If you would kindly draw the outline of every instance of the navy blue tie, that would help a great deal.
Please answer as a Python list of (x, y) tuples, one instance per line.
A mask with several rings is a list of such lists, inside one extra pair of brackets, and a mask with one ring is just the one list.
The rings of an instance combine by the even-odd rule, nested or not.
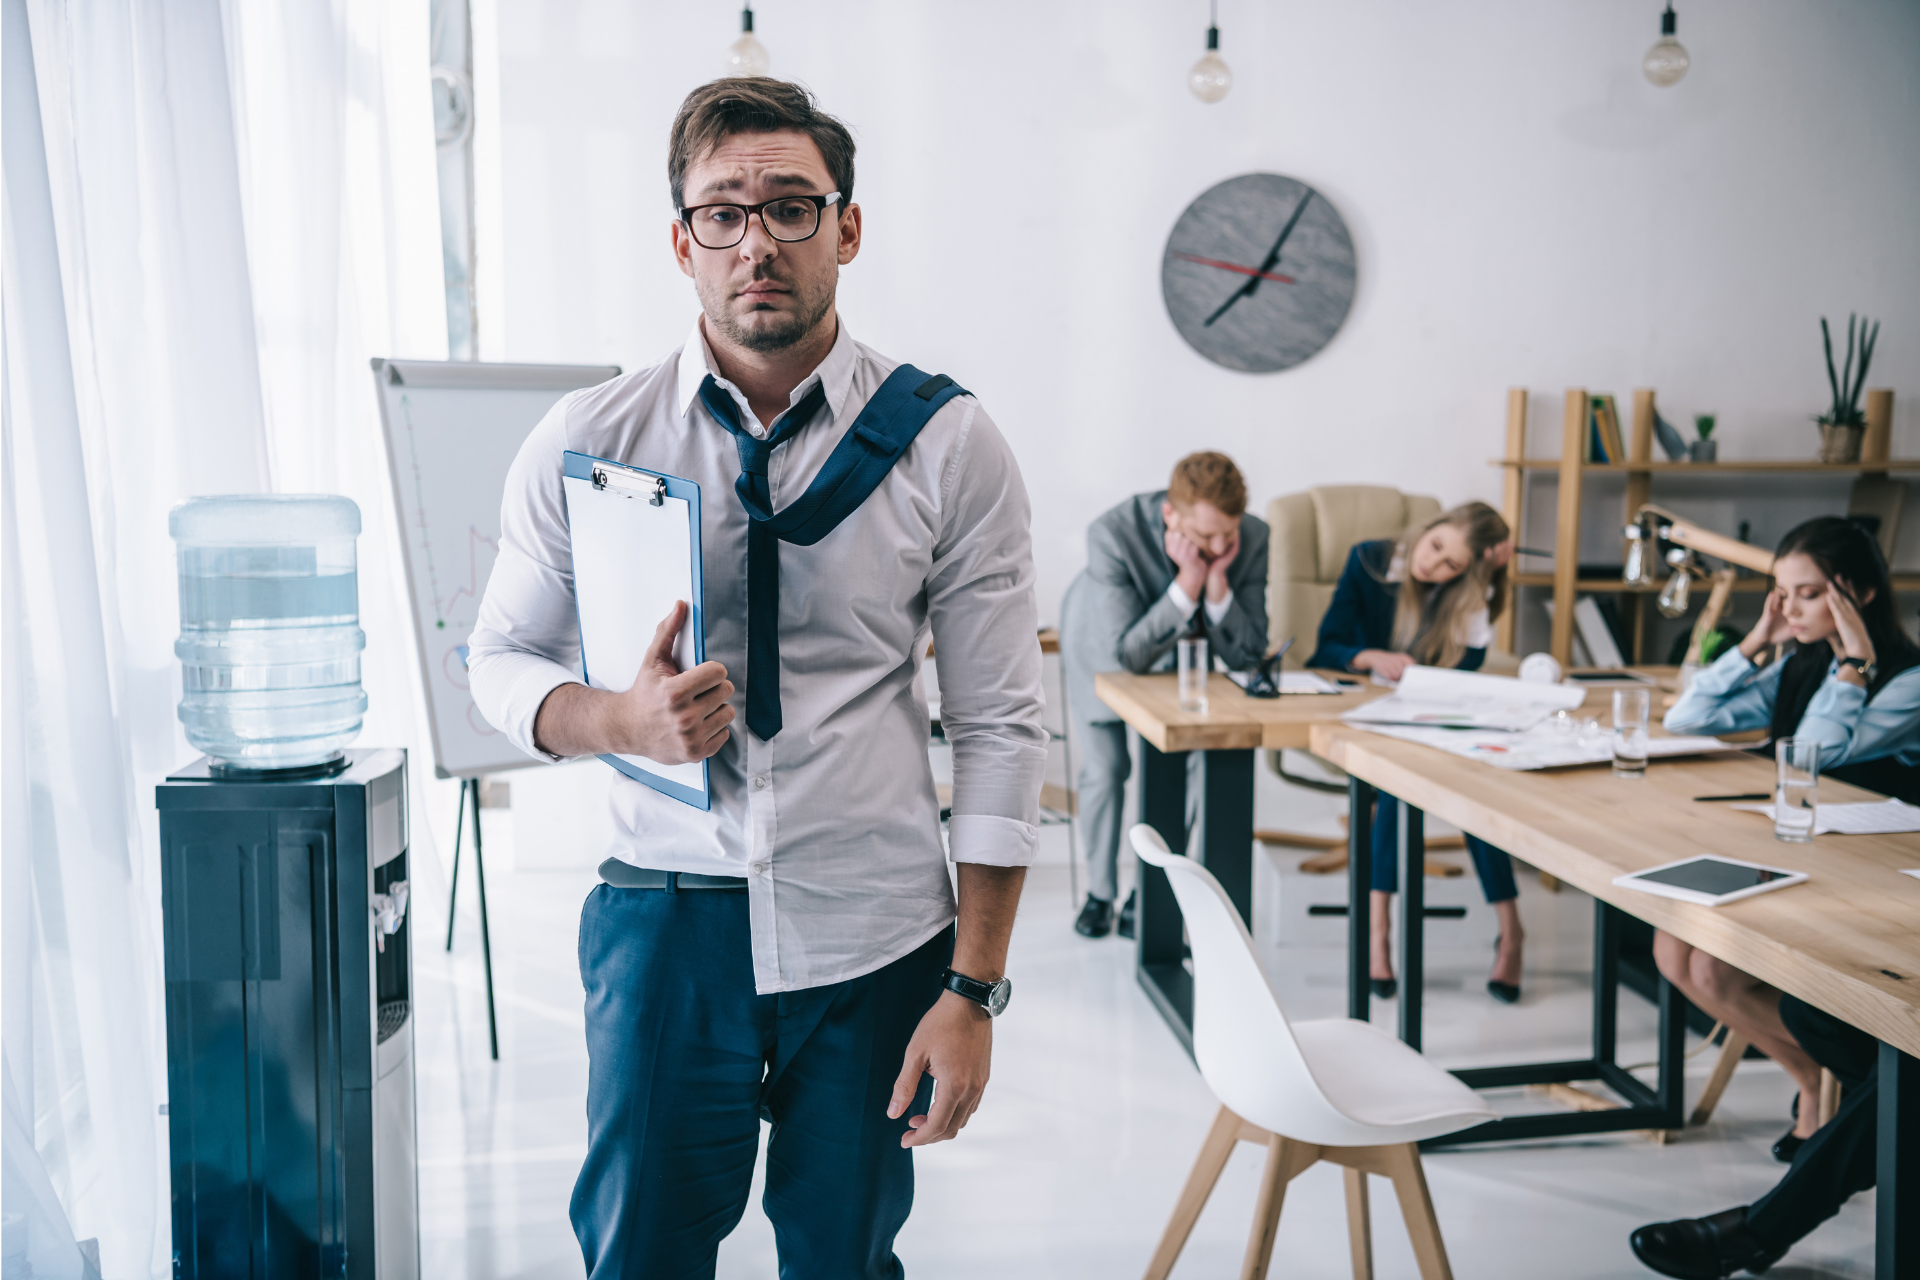
[(746, 720), (749, 729), (763, 740), (772, 740), (782, 727), (778, 622), (780, 589), (779, 556), (780, 533), (776, 531), (767, 469), (774, 447), (799, 433), (826, 403), (823, 385), (818, 383), (780, 418), (765, 438), (756, 438), (741, 425), (736, 401), (709, 374), (702, 383), (699, 396), (711, 415), (734, 436), (742, 467), (734, 489), (748, 516), (748, 590)]

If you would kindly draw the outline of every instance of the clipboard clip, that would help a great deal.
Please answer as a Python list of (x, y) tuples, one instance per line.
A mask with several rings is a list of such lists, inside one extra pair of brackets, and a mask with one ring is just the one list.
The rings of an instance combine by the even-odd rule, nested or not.
[[(666, 478), (660, 476), (651, 476), (652, 485), (648, 497), (649, 505), (656, 507), (663, 506), (667, 490)], [(609, 484), (609, 473), (605, 467), (597, 466), (591, 469), (590, 477), (593, 488), (597, 491), (605, 491)], [(620, 488), (639, 488), (640, 486), (623, 483)]]

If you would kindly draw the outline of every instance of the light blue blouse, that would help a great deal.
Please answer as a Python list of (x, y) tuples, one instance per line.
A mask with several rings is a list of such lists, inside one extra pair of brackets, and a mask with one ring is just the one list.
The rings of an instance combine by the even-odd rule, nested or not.
[[(1839, 679), (1836, 660), (1811, 700), (1793, 736), (1819, 741), (1823, 770), (1842, 763), (1894, 756), (1903, 764), (1920, 767), (1920, 666), (1910, 667), (1886, 682), (1870, 703), (1865, 689)], [(1769, 727), (1785, 661), (1781, 658), (1761, 671), (1735, 647), (1698, 674), (1662, 721), (1670, 733), (1720, 735)]]

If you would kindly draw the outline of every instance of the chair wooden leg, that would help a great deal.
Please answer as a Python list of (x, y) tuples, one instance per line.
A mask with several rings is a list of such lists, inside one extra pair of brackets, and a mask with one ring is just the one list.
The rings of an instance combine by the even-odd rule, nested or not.
[(1144, 1280), (1166, 1280), (1239, 1140), (1243, 1122), (1237, 1114), (1222, 1105), (1203, 1144), (1159, 1244), (1148, 1266)]
[(1747, 1040), (1732, 1028), (1728, 1027), (1719, 1057), (1706, 1085), (1688, 1122), (1691, 1127), (1706, 1124), (1714, 1111), (1748, 1045)]
[(1277, 1134), (1268, 1134), (1268, 1149), (1240, 1280), (1264, 1280), (1269, 1266), (1286, 1186), (1290, 1181), (1320, 1159), (1320, 1147), (1284, 1138)]
[(1359, 1169), (1349, 1167), (1344, 1170), (1354, 1280), (1373, 1280), (1373, 1275), (1367, 1173)]
[(1390, 1173), (1423, 1280), (1452, 1280), (1450, 1268), (1424, 1176), (1417, 1145), (1412, 1143), (1380, 1148)]
[(1841, 1086), (1831, 1071), (1823, 1068), (1821, 1075), (1821, 1083), (1817, 1121), (1819, 1126), (1823, 1127), (1831, 1121), (1837, 1110), (1841, 1100)]

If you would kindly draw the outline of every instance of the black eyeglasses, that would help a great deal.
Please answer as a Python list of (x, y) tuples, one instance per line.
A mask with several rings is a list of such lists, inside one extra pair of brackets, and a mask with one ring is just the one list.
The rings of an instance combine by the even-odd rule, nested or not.
[(770, 238), (785, 243), (801, 242), (811, 238), (818, 231), (823, 210), (841, 198), (836, 190), (825, 195), (790, 195), (751, 205), (729, 204), (711, 204), (681, 209), (681, 217), (696, 243), (708, 249), (726, 249), (738, 245), (744, 238), (751, 217), (758, 213)]

